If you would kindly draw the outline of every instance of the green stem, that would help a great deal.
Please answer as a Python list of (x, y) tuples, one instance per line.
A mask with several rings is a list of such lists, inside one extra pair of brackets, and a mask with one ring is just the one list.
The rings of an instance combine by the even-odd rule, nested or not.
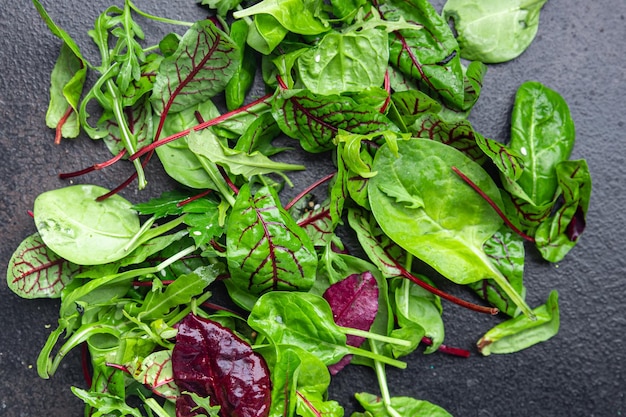
[[(124, 112), (124, 108), (122, 102), (122, 98), (117, 87), (112, 79), (108, 79), (106, 82), (106, 87), (112, 98), (112, 108), (114, 116), (118, 126), (121, 138), (120, 139), (129, 155), (133, 155), (137, 151), (136, 146), (136, 139), (128, 126)], [(137, 172), (138, 185), (139, 189), (144, 189), (147, 184), (141, 162), (138, 158), (132, 161)]]
[(158, 16), (150, 14), (141, 10), (131, 1), (127, 0), (127, 3), (133, 11), (142, 16), (151, 20), (163, 23), (189, 27), (194, 24), (191, 22), (182, 21)]
[[(375, 371), (379, 384), (379, 388), (381, 393), (381, 397), (386, 410), (391, 417), (403, 417), (391, 406), (391, 397), (389, 393), (388, 385), (386, 377), (386, 373), (384, 368), (384, 364), (378, 361), (374, 361), (374, 367)], [(378, 354), (378, 350), (375, 343), (370, 343), (370, 347), (373, 353)]]
[(399, 339), (371, 332), (347, 327), (343, 327), (339, 326), (339, 328), (343, 333), (351, 335), (365, 338), (370, 340), (374, 340), (385, 343), (392, 344), (400, 346), (409, 347), (411, 346), (411, 342), (403, 339)]
[(408, 365), (404, 362), (379, 354), (373, 352), (368, 350), (354, 347), (347, 345), (348, 352), (354, 355), (365, 357), (369, 359), (383, 363), (401, 369), (405, 369)]
[(202, 157), (199, 157), (198, 159), (205, 170), (218, 190), (217, 190), (224, 198), (228, 202), (231, 207), (234, 206), (236, 200), (234, 196), (232, 191), (222, 176), (217, 167), (213, 162), (209, 161)]

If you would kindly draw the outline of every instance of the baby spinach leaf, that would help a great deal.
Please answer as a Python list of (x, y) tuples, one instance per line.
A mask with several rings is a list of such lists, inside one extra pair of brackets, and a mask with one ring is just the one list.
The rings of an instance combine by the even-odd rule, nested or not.
[[(523, 278), (525, 254), (524, 242), (522, 238), (503, 225), (503, 227), (484, 243), (483, 248), (485, 252), (502, 274), (506, 278), (519, 294), (525, 295), (526, 290), (523, 284)], [(502, 289), (491, 279), (486, 279), (469, 284), (469, 286), (492, 305), (498, 308), (498, 310), (512, 317), (517, 316), (519, 312), (518, 308), (510, 299)]]
[(520, 156), (524, 169), (522, 173), (515, 183), (503, 177), (505, 187), (515, 196), (519, 197), (539, 207), (551, 202), (554, 198), (558, 185), (556, 170), (556, 165), (560, 162), (568, 159), (573, 148), (575, 137), (575, 127), (566, 102), (558, 93), (537, 82), (530, 81), (521, 85), (517, 91), (512, 115), (510, 149)]
[(245, 9), (234, 12), (233, 15), (236, 19), (261, 14), (268, 14), (275, 18), (281, 25), (290, 32), (305, 35), (317, 35), (328, 31), (330, 27), (327, 21), (321, 17), (323, 12), (320, 8), (320, 3), (313, 0), (285, 0), (278, 2), (271, 0), (264, 0), (256, 4)]
[(234, 150), (241, 151), (250, 154), (257, 151), (266, 156), (270, 156), (292, 148), (285, 147), (275, 147), (270, 143), (282, 132), (270, 112), (266, 112), (258, 116), (247, 128), (237, 141)]
[(74, 185), (40, 194), (34, 202), (34, 219), (42, 239), (49, 248), (60, 256), (75, 264), (84, 265), (102, 264), (119, 260), (128, 254), (129, 245), (140, 231), (139, 219), (130, 202), (117, 195), (100, 202), (95, 199), (109, 191), (101, 187), (92, 185)]
[[(237, 415), (243, 417), (265, 417), (269, 414), (271, 389), (269, 369), (261, 356), (252, 350), (250, 346), (230, 330), (212, 321), (189, 314), (180, 322), (172, 355), (172, 362), (174, 373), (174, 379), (181, 392), (189, 391), (203, 397), (209, 397), (211, 405), (221, 405), (221, 413), (227, 415)], [(192, 411), (196, 404), (189, 395), (184, 394), (177, 399), (177, 415), (190, 416), (199, 414)]]
[(177, 50), (173, 55), (163, 59), (153, 88), (152, 101), (156, 113), (160, 114), (180, 111), (204, 101), (223, 91), (229, 80), (236, 70), (239, 60), (239, 53), (235, 44), (209, 20), (197, 22), (187, 31), (181, 40)]
[(253, 24), (249, 27), (249, 31), (247, 40), (247, 44), (252, 48), (264, 55), (268, 55), (272, 53), (278, 45), (280, 45), (289, 32), (286, 28), (282, 26), (278, 20), (269, 14), (256, 14), (253, 19)]
[(378, 87), (383, 84), (384, 78), (389, 56), (388, 37), (386, 31), (375, 28), (370, 28), (359, 31), (350, 31), (346, 33), (331, 32), (325, 35), (317, 45), (300, 55), (297, 61), (297, 66), (300, 79), (306, 88), (315, 94), (327, 95), (348, 92), (358, 92), (371, 87)]
[(495, 326), (486, 333), (477, 343), (478, 348), (481, 353), (486, 356), (493, 353), (497, 354), (517, 352), (549, 339), (555, 335), (558, 331), (560, 323), (558, 303), (558, 293), (553, 290), (550, 294), (546, 304), (540, 306), (533, 310), (536, 320), (530, 320), (527, 316), (521, 315), (503, 322)]
[[(453, 417), (449, 413), (442, 408), (427, 401), (419, 400), (409, 397), (390, 397), (390, 406), (395, 410), (396, 415), (416, 417)], [(358, 401), (367, 412), (363, 417), (393, 417), (386, 408), (384, 402), (378, 397), (372, 394), (364, 393), (358, 393), (354, 395)]]
[(538, 30), (540, 10), (547, 0), (517, 0), (506, 2), (495, 0), (480, 1), (448, 0), (445, 5), (442, 13), (445, 19), (454, 21), (454, 27), (461, 50), (461, 56), (466, 59), (480, 61), (486, 63), (499, 63), (514, 59), (527, 49), (533, 40)]
[(306, 234), (281, 206), (275, 191), (270, 187), (263, 187), (251, 195), (250, 185), (246, 184), (241, 188), (227, 224), (226, 236), (228, 265), (231, 276), (230, 280), (238, 287), (257, 295), (269, 290), (297, 290), (306, 291), (313, 285), (317, 263), (317, 256), (310, 240)]
[(80, 266), (74, 264), (60, 257), (49, 249), (44, 243), (39, 233), (34, 233), (22, 241), (15, 251), (8, 263), (7, 280), (8, 287), (15, 293), (23, 298), (56, 298), (61, 296), (62, 291), (71, 280), (74, 275), (81, 270)]
[(246, 44), (249, 28), (248, 23), (243, 20), (238, 20), (232, 23), (230, 30), (229, 35), (240, 51), (241, 56), (238, 67), (225, 88), (225, 99), (227, 109), (232, 111), (240, 107), (244, 104), (246, 95), (252, 86), (254, 80), (256, 69), (256, 57)]
[(428, 264), (447, 278), (459, 284), (465, 284), (492, 277), (525, 313), (531, 314), (530, 308), (492, 263), (483, 250), (483, 245), (501, 226), (502, 220), (489, 204), (461, 179), (456, 177), (451, 167), (456, 166), (461, 172), (465, 172), (497, 204), (502, 205), (499, 190), (487, 173), (477, 164), (452, 147), (427, 139), (415, 139), (398, 142), (399, 150), (398, 157), (386, 146), (381, 147), (376, 155), (373, 169), (380, 173), (369, 180), (368, 189), (372, 212), (382, 230), (394, 241), (403, 248)]

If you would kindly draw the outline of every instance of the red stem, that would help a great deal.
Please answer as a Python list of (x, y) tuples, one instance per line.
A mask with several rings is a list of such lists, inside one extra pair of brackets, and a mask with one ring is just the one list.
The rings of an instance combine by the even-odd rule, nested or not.
[(268, 94), (248, 104), (232, 111), (223, 114), (215, 118), (199, 124), (192, 128), (183, 130), (168, 137), (155, 141), (139, 150), (128, 158), (132, 161), (155, 149), (160, 146), (188, 135), (193, 131), (199, 131), (222, 122), (237, 114), (245, 112), (250, 108), (266, 101), (272, 97), (274, 93)]
[(390, 95), (391, 94), (390, 81), (389, 71), (388, 70), (385, 72), (384, 81), (384, 88), (388, 95), (387, 96), (383, 105), (380, 110), (381, 113), (384, 113), (387, 109), (391, 100)]
[(396, 266), (400, 269), (402, 276), (408, 279), (421, 287), (438, 296), (460, 306), (473, 311), (494, 315), (498, 314), (499, 310), (494, 307), (487, 307), (478, 305), (461, 299), (445, 292), (421, 280), (412, 274), (403, 267), (396, 263)]
[(188, 198), (178, 203), (177, 202), (177, 207), (181, 207), (185, 205), (201, 198), (204, 197), (212, 192), (210, 189), (194, 196)]
[[(467, 358), (471, 355), (470, 351), (464, 349), (453, 347), (448, 346), (443, 344), (438, 347), (437, 351), (454, 356)], [(426, 337), (423, 337), (421, 342), (429, 346), (432, 346), (432, 340)]]
[(88, 173), (105, 168), (112, 165), (123, 158), (126, 153), (125, 148), (117, 154), (117, 155), (110, 159), (104, 162), (92, 165), (91, 167), (85, 168), (81, 170), (67, 173), (63, 173), (59, 174), (59, 178), (63, 179), (67, 179), (87, 174)]
[(90, 371), (89, 360), (90, 356), (87, 343), (83, 342), (81, 346), (81, 364), (84, 378), (87, 386), (92, 387), (92, 377)]
[(305, 189), (292, 199), (284, 208), (288, 210), (301, 199), (307, 194), (317, 187), (330, 180), (336, 175), (336, 173), (332, 173), (320, 179)]
[(527, 235), (517, 228), (506, 216), (502, 211), (488, 195), (483, 191), (468, 177), (464, 174), (457, 168), (453, 165), (452, 170), (458, 175), (480, 195), (496, 212), (507, 225), (509, 227), (516, 233), (524, 239), (530, 242), (535, 242), (535, 239), (532, 237)]
[(66, 111), (60, 119), (56, 127), (55, 138), (54, 143), (57, 145), (61, 143), (62, 135), (62, 129), (65, 124), (71, 115), (73, 111), (73, 110), (72, 106), (68, 105), (68, 107)]

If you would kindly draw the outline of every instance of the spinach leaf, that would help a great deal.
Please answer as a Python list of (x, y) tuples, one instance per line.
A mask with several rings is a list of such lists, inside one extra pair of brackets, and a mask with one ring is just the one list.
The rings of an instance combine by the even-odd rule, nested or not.
[(264, 0), (256, 4), (245, 9), (236, 11), (233, 15), (236, 19), (261, 14), (268, 14), (275, 18), (281, 25), (290, 32), (305, 35), (317, 35), (328, 31), (330, 26), (326, 19), (322, 17), (323, 12), (320, 8), (320, 2), (313, 0), (285, 0), (278, 2), (271, 0)]
[(557, 333), (560, 325), (560, 321), (558, 303), (558, 293), (552, 290), (546, 303), (534, 309), (535, 320), (530, 320), (527, 316), (521, 315), (503, 322), (495, 326), (486, 333), (477, 343), (478, 349), (483, 355), (510, 353), (522, 350), (541, 342), (549, 339)]
[(390, 404), (396, 414), (392, 414), (387, 410), (383, 401), (378, 397), (372, 394), (366, 393), (356, 393), (355, 397), (367, 412), (363, 417), (395, 417), (395, 415), (417, 417), (452, 417), (449, 413), (442, 408), (427, 401), (419, 400), (409, 397), (394, 397), (390, 398)]
[(42, 239), (50, 249), (63, 258), (78, 265), (87, 265), (102, 264), (118, 260), (127, 255), (134, 238), (141, 230), (139, 219), (130, 202), (117, 195), (100, 202), (95, 200), (109, 191), (101, 187), (92, 185), (74, 185), (40, 194), (34, 202), (34, 219)]
[(388, 37), (386, 31), (375, 28), (370, 28), (359, 31), (350, 31), (346, 33), (331, 32), (325, 35), (317, 45), (300, 55), (297, 61), (297, 66), (301, 81), (312, 93), (324, 95), (337, 94), (348, 92), (358, 92), (368, 88), (382, 85), (389, 57)]
[(468, 1), (464, 0), (447, 0), (442, 13), (445, 19), (454, 21), (454, 27), (458, 35), (457, 40), (461, 48), (461, 56), (466, 59), (480, 61), (486, 63), (499, 63), (514, 59), (526, 50), (535, 37), (538, 29), (540, 11), (547, 0), (517, 0), (506, 2), (495, 0)]
[(435, 141), (422, 139), (398, 142), (398, 157), (386, 145), (380, 148), (376, 155), (373, 169), (380, 173), (369, 180), (368, 190), (372, 212), (383, 231), (400, 246), (428, 264), (444, 276), (459, 284), (465, 284), (492, 277), (525, 313), (532, 314), (526, 303), (493, 264), (483, 250), (483, 245), (501, 226), (502, 220), (489, 204), (463, 181), (454, 177), (453, 166), (464, 172), (494, 201), (502, 205), (499, 190), (487, 173), (477, 164), (453, 148)]

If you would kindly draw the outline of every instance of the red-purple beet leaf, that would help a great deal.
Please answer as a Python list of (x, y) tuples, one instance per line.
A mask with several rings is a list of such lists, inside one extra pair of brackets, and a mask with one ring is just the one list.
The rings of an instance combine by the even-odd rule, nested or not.
[(16, 250), (8, 263), (7, 282), (10, 289), (23, 298), (56, 298), (61, 296), (61, 292), (76, 273), (80, 271), (81, 267), (59, 257), (44, 244), (39, 234), (35, 233), (24, 240)]
[[(375, 277), (367, 271), (361, 274), (353, 274), (333, 284), (324, 292), (323, 296), (330, 305), (335, 323), (340, 326), (368, 331), (375, 319), (378, 309), (378, 301), (379, 291)], [(348, 355), (338, 362), (329, 366), (329, 371), (333, 376), (350, 363), (352, 355)], [(346, 344), (358, 347), (364, 342), (366, 338), (347, 334)]]
[(465, 175), (456, 167), (452, 167), (452, 170), (458, 175), (480, 195), (496, 212), (502, 219), (513, 231), (526, 240), (530, 242), (534, 242), (536, 240), (532, 237), (527, 235), (520, 230), (508, 219), (504, 213), (487, 194), (482, 191), (474, 182)]
[[(340, 326), (353, 328), (366, 331), (370, 329), (378, 311), (378, 295), (379, 291), (375, 277), (368, 271), (361, 274), (353, 274), (340, 281), (332, 285), (324, 292), (323, 296), (330, 305), (335, 323)], [(366, 340), (362, 337), (347, 335), (347, 344), (358, 347)]]
[[(215, 322), (189, 314), (179, 324), (175, 347), (172, 353), (172, 360), (174, 379), (181, 392), (192, 392), (202, 397), (209, 397), (212, 405), (217, 405), (221, 407), (220, 415), (224, 417), (234, 416), (243, 417), (266, 417), (270, 412), (271, 386), (269, 370), (263, 358), (252, 350), (250, 346), (228, 329)], [(178, 417), (198, 416), (199, 411), (192, 411), (196, 404), (189, 395), (184, 394), (178, 397), (176, 404)]]

